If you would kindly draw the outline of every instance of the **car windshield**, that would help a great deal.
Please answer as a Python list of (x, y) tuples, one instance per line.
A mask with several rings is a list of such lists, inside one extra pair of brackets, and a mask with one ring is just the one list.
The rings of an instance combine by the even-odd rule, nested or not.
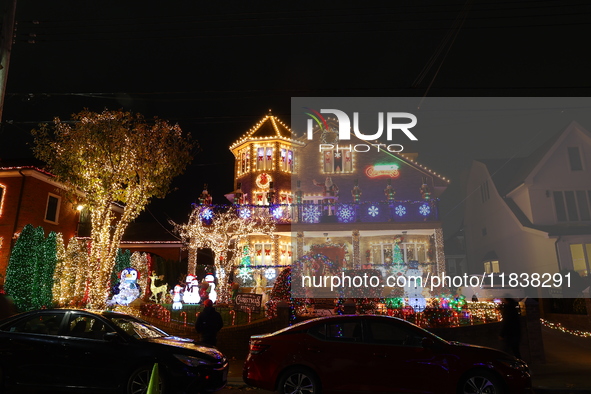
[(109, 318), (112, 322), (131, 336), (137, 339), (153, 338), (162, 337), (168, 336), (168, 334), (160, 329), (145, 322), (131, 318), (127, 317), (118, 317)]

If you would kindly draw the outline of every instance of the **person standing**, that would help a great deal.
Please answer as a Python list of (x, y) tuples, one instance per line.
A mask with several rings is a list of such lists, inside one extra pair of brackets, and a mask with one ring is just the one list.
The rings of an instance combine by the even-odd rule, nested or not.
[(211, 346), (216, 346), (217, 342), (217, 334), (223, 326), (223, 321), (221, 316), (217, 310), (213, 306), (213, 302), (209, 299), (203, 300), (204, 309), (199, 315), (196, 321), (195, 326), (196, 331), (201, 335), (201, 342)]
[(521, 333), (521, 329), (519, 304), (513, 298), (504, 298), (500, 310), (502, 316), (500, 337), (507, 349), (517, 358), (521, 358), (520, 347)]

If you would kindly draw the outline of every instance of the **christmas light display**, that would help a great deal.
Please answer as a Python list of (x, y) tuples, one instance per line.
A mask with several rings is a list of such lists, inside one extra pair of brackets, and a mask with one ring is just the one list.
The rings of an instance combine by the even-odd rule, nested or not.
[(65, 281), (64, 272), (65, 268), (66, 254), (65, 244), (64, 243), (62, 234), (58, 232), (56, 242), (56, 262), (53, 279), (52, 302), (55, 305), (64, 305), (65, 300), (68, 294), (64, 293), (62, 287), (62, 280)]
[[(34, 152), (37, 157), (47, 163), (58, 181), (89, 210), (91, 220), (90, 283), (87, 300), (91, 307), (105, 309), (109, 291), (109, 281), (121, 239), (129, 223), (139, 215), (152, 197), (164, 197), (173, 178), (183, 172), (191, 157), (192, 144), (188, 136), (183, 135), (179, 125), (171, 125), (157, 118), (148, 123), (141, 115), (120, 111), (105, 111), (96, 113), (85, 110), (73, 116), (73, 123), (66, 123), (56, 118), (53, 125), (44, 125), (33, 133), (35, 140)], [(116, 214), (113, 208), (113, 202), (118, 202), (120, 213)]]
[(275, 224), (268, 210), (256, 210), (250, 218), (246, 219), (241, 217), (239, 207), (234, 206), (226, 207), (213, 207), (214, 213), (211, 221), (206, 222), (200, 217), (201, 207), (196, 205), (191, 213), (188, 223), (180, 225), (173, 222), (175, 229), (188, 248), (195, 250), (199, 248), (209, 248), (213, 251), (215, 258), (214, 265), (218, 282), (219, 301), (226, 303), (230, 301), (231, 296), (230, 285), (227, 281), (234, 264), (233, 259), (240, 260), (243, 256), (243, 246), (252, 234), (263, 234), (271, 236), (275, 228)]
[(120, 274), (120, 282), (118, 288), (118, 293), (107, 303), (111, 305), (115, 304), (127, 306), (140, 297), (141, 291), (139, 287), (137, 282), (138, 276), (138, 271), (135, 269), (130, 267), (124, 269)]
[(26, 225), (21, 232), (16, 242), (10, 257), (7, 269), (4, 286), (6, 293), (12, 297), (18, 309), (22, 311), (26, 311), (38, 308), (38, 301), (34, 300), (39, 286), (37, 274), (37, 270), (41, 265), (43, 261), (43, 250), (44, 232), (41, 227), (34, 228), (32, 225)]
[(561, 332), (580, 337), (585, 338), (591, 338), (591, 332), (587, 331), (577, 330), (573, 330), (566, 328), (560, 323), (553, 323), (548, 321), (544, 319), (540, 319), (542, 325), (549, 328), (561, 331)]

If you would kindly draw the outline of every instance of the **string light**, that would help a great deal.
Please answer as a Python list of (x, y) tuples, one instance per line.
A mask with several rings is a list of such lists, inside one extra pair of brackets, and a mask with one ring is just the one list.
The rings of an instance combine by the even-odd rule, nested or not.
[[(33, 132), (35, 143), (34, 154), (48, 164), (57, 178), (71, 194), (82, 194), (82, 201), (90, 213), (91, 229), (90, 259), (85, 271), (90, 275), (88, 291), (83, 298), (95, 309), (105, 309), (110, 288), (109, 283), (116, 256), (123, 234), (129, 223), (139, 215), (152, 197), (164, 197), (173, 178), (184, 171), (191, 158), (192, 143), (189, 135), (184, 135), (178, 125), (171, 125), (166, 121), (155, 118), (149, 125), (140, 114), (118, 111), (105, 111), (98, 113), (84, 110), (73, 116), (73, 126), (56, 118), (53, 126), (45, 125)], [(121, 202), (119, 216), (113, 210), (113, 202)]]
[(267, 210), (256, 210), (250, 218), (246, 219), (240, 216), (239, 208), (234, 206), (226, 207), (216, 207), (214, 215), (210, 221), (203, 221), (200, 214), (204, 206), (196, 205), (191, 213), (188, 223), (179, 225), (173, 222), (174, 227), (187, 247), (195, 251), (199, 248), (208, 248), (212, 250), (215, 257), (214, 266), (218, 280), (218, 292), (220, 302), (225, 303), (229, 302), (231, 298), (231, 289), (227, 279), (234, 266), (230, 256), (241, 259), (244, 252), (243, 246), (251, 234), (260, 233), (271, 236), (275, 229), (275, 224)]
[(572, 330), (565, 327), (560, 323), (553, 323), (548, 321), (544, 319), (540, 319), (541, 323), (544, 327), (549, 327), (547, 328), (558, 330), (564, 333), (584, 338), (591, 338), (591, 332), (587, 331), (577, 330)]

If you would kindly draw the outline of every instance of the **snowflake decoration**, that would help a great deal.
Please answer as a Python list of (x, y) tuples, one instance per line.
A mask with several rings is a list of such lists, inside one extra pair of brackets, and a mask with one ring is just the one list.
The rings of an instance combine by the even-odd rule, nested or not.
[(379, 208), (373, 205), (368, 209), (368, 214), (372, 216), (372, 217), (376, 217), (379, 213)]
[(354, 215), (355, 213), (353, 207), (352, 207), (348, 205), (343, 205), (338, 208), (337, 215), (339, 219), (340, 222), (346, 222), (344, 223), (350, 222), (354, 219)]
[(249, 219), (251, 216), (251, 212), (250, 210), (246, 208), (242, 208), (241, 210), (240, 208), (239, 214), (242, 219)]
[(276, 275), (276, 270), (273, 268), (267, 268), (264, 272), (265, 277), (268, 281), (269, 280), (275, 279)]
[(239, 269), (239, 274), (238, 272), (237, 277), (244, 281), (245, 281), (253, 279), (253, 278), (251, 274), (251, 269), (246, 267), (244, 267)]
[(275, 219), (280, 219), (283, 215), (283, 208), (281, 207), (275, 207), (277, 208), (273, 209), (272, 214)]
[(430, 213), (431, 210), (429, 205), (425, 204), (423, 204), (419, 207), (419, 211), (421, 215), (426, 216)]
[(399, 216), (401, 217), (405, 215), (406, 213), (406, 208), (404, 206), (400, 205), (395, 208), (395, 213)]
[(320, 218), (321, 214), (320, 210), (318, 206), (310, 205), (304, 207), (303, 212), (303, 218), (304, 222), (309, 223), (318, 223)]
[(213, 218), (213, 212), (211, 209), (207, 208), (201, 212), (201, 218), (204, 220), (212, 220)]

